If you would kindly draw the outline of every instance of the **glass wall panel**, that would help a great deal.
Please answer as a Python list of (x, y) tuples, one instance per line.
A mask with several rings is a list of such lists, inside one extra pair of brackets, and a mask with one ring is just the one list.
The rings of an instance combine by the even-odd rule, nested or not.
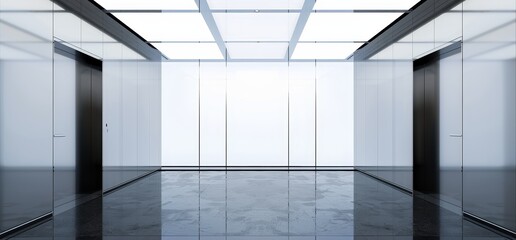
[[(480, 0), (467, 0), (420, 27), (416, 27), (415, 31), (381, 51), (382, 60), (393, 60), (392, 93), (389, 92), (382, 83), (384, 78), (382, 62), (368, 61), (357, 63), (357, 71), (355, 75), (356, 87), (357, 101), (355, 106), (363, 108), (355, 110), (356, 120), (364, 116), (364, 125), (356, 123), (357, 130), (365, 133), (356, 135), (357, 149), (364, 149), (364, 157), (357, 153), (356, 164), (360, 169), (381, 177), (381, 172), (371, 171), (371, 166), (381, 168), (385, 162), (383, 151), (389, 153), (389, 145), (383, 145), (386, 141), (385, 130), (389, 128), (385, 116), (392, 115), (392, 164), (393, 168), (392, 183), (412, 190), (412, 138), (413, 60), (435, 51), (459, 40), (463, 41), (462, 55), (455, 56), (442, 62), (440, 68), (442, 101), (441, 118), (441, 199), (460, 206), (462, 200), (464, 211), (512, 230), (516, 229), (516, 210), (514, 204), (516, 200), (516, 114), (516, 72), (516, 2), (500, 0), (487, 2)], [(463, 122), (462, 149), (460, 139), (449, 140), (450, 134), (460, 136), (462, 131), (453, 124), (460, 124), (461, 117)], [(385, 52), (391, 46), (393, 50), (391, 58), (385, 58)], [(463, 86), (457, 85), (451, 79), (463, 79)], [(389, 94), (392, 95), (392, 109), (387, 101)], [(463, 166), (462, 182), (458, 169)], [(462, 118), (460, 111), (456, 107), (463, 108)], [(364, 105), (358, 99), (364, 99)], [(463, 93), (463, 104), (460, 98)]]
[(54, 5), (54, 39), (76, 50), (101, 60), (103, 64), (103, 175), (104, 190), (114, 187), (133, 178), (157, 169), (161, 164), (161, 62), (155, 62), (147, 60), (136, 52), (95, 27), (89, 23), (57, 5)]
[(53, 54), (52, 35), (52, 2), (45, 0), (29, 0), (25, 1), (9, 0), (0, 0), (0, 233), (52, 211), (52, 82), (52, 58)]
[[(123, 121), (121, 126), (122, 130), (122, 141), (123, 177), (124, 181), (130, 180), (138, 175), (138, 108), (137, 110), (138, 102), (138, 62), (133, 60), (122, 60), (122, 117)], [(133, 57), (133, 53), (129, 51), (125, 51), (124, 47), (122, 54), (123, 58), (129, 58)]]
[(440, 174), (439, 186), (440, 192), (440, 199), (456, 206), (462, 206), (462, 175), (461, 171), (462, 163), (462, 117), (463, 113), (462, 108), (463, 105), (462, 100), (462, 54), (458, 53), (454, 55), (446, 58), (439, 61), (439, 152)]
[(365, 119), (365, 83), (365, 79), (366, 71), (364, 62), (354, 62), (355, 68), (354, 74), (355, 80), (355, 92), (354, 90), (355, 99), (354, 118), (355, 116), (354, 127), (354, 131), (355, 135), (354, 142), (355, 149), (354, 151), (355, 159), (354, 166), (359, 168), (363, 168), (366, 164), (365, 157), (365, 150), (366, 146), (365, 141), (365, 126), (366, 128)]
[(289, 166), (315, 166), (315, 62), (291, 62), (289, 65)]
[(164, 62), (162, 65), (162, 94), (163, 98), (162, 113), (163, 129), (162, 162), (163, 166), (199, 166), (199, 62)]
[[(412, 177), (413, 155), (413, 65), (412, 61), (404, 60), (394, 60), (393, 98), (393, 181), (397, 184), (408, 189), (412, 189)], [(400, 48), (401, 54), (399, 55), (406, 54), (404, 50)], [(396, 55), (397, 48), (395, 46), (394, 50)], [(401, 43), (405, 45), (407, 43)]]
[(227, 88), (228, 100), (227, 104), (228, 110), (227, 120), (228, 124), (227, 133), (227, 160), (228, 166), (288, 166), (288, 62), (273, 63), (259, 62), (246, 63), (240, 62), (228, 62)]
[[(392, 60), (380, 60), (377, 64), (378, 68), (378, 160), (378, 176), (386, 180), (391, 181), (393, 180), (392, 168), (393, 166), (393, 94), (393, 64)], [(391, 50), (387, 56), (392, 59), (392, 47)]]
[(463, 207), (465, 211), (509, 229), (516, 231), (516, 154), (516, 124), (515, 113), (516, 95), (515, 72), (516, 44), (516, 1), (497, 0), (488, 2), (479, 0), (468, 0), (463, 3), (464, 13), (464, 57), (463, 61), (464, 81), (464, 115), (463, 162), (464, 168), (463, 181), (464, 185), (463, 200)]
[(454, 42), (460, 41), (462, 38), (462, 4), (459, 4), (454, 8), (444, 13), (435, 19), (435, 48), (441, 48)]
[[(103, 62), (103, 107), (104, 111), (103, 116), (104, 121), (107, 126), (103, 138), (103, 164), (104, 168), (103, 181), (103, 189), (108, 189), (115, 186), (123, 181), (122, 172), (123, 169), (121, 167), (123, 163), (122, 152), (122, 106), (122, 64), (120, 60), (108, 60)], [(118, 59), (121, 59), (121, 48), (118, 48)], [(115, 52), (112, 48), (113, 54)]]
[(377, 121), (378, 115), (378, 75), (377, 62), (373, 61), (369, 61), (365, 63), (366, 74), (364, 84), (365, 82), (365, 126), (365, 166), (364, 170), (372, 174), (376, 174), (377, 172), (378, 160), (377, 162), (378, 154), (378, 125)]
[(354, 157), (353, 154), (354, 149), (353, 144), (354, 135), (353, 130), (354, 89), (353, 74), (354, 69), (352, 62), (317, 62), (316, 68), (317, 108), (317, 157), (316, 166), (353, 166)]
[(148, 172), (151, 165), (150, 160), (150, 109), (151, 99), (150, 95), (151, 91), (152, 71), (152, 62), (138, 61), (138, 103), (137, 107), (138, 115), (137, 122), (138, 120), (138, 129), (137, 133), (138, 139), (138, 168), (139, 174), (143, 174)]
[(150, 104), (150, 154), (149, 167), (155, 169), (161, 168), (161, 163), (162, 153), (161, 149), (162, 145), (161, 143), (162, 139), (162, 114), (161, 110), (162, 100), (161, 96), (162, 92), (161, 89), (162, 84), (161, 77), (161, 62), (152, 62), (151, 81), (151, 91), (149, 92), (151, 101)]
[(201, 62), (200, 69), (200, 157), (200, 162), (201, 166), (225, 166), (226, 162), (226, 62)]

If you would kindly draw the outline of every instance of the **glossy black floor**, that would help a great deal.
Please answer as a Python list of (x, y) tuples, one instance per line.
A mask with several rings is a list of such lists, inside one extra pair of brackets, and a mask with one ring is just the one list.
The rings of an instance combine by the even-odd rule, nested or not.
[(506, 239), (464, 219), (459, 215), (421, 200), (413, 199), (410, 195), (358, 172), (348, 171), (312, 171), (208, 172), (158, 172), (104, 196), (57, 215), (51, 220), (18, 235), (13, 239), (170, 239), (191, 240), (195, 239), (212, 240), (226, 239), (261, 240), (277, 239), (294, 240), (375, 239)]

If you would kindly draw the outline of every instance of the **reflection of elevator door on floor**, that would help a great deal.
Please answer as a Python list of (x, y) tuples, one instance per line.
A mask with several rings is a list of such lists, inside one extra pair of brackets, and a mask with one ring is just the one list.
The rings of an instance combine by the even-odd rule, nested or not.
[(439, 51), (417, 60), (414, 63), (414, 190), (440, 201), (460, 207), (462, 191), (462, 174), (461, 170), (462, 162), (462, 64), (460, 50), (460, 42)]
[(56, 52), (54, 56), (54, 200), (56, 208), (84, 196), (89, 196), (94, 193), (100, 193), (102, 185), (102, 81), (101, 62), (74, 50), (56, 43)]

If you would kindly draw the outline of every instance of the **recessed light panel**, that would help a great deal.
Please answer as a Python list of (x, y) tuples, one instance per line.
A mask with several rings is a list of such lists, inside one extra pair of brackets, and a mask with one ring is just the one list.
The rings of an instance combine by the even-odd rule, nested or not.
[(114, 13), (115, 16), (148, 41), (215, 41), (204, 19), (200, 13)]
[(181, 60), (182, 59), (186, 60), (191, 59), (225, 59), (216, 43), (154, 43), (152, 44), (168, 58), (171, 59)]
[(226, 43), (229, 55), (233, 59), (281, 59), (285, 58), (289, 44), (286, 42), (284, 43)]
[(300, 41), (368, 41), (374, 36), (399, 17), (403, 13), (312, 13), (309, 18), (300, 38)]
[(297, 13), (214, 13), (213, 16), (224, 41), (289, 41), (296, 25), (299, 14)]
[(407, 10), (413, 7), (420, 0), (317, 0), (313, 10)]
[(108, 10), (199, 10), (195, 0), (122, 0), (95, 0), (99, 5)]
[(363, 43), (298, 43), (295, 49), (291, 59), (295, 59), (299, 60), (306, 59), (319, 59), (338, 60), (342, 60), (346, 59), (358, 49)]
[(304, 4), (304, 0), (208, 0), (208, 4), (211, 10), (216, 10), (300, 10)]

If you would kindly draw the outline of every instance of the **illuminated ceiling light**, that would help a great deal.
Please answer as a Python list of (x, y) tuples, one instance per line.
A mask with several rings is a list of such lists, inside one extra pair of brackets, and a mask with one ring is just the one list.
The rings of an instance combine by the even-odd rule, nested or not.
[(386, 27), (401, 15), (403, 13), (312, 13), (309, 18), (300, 38), (300, 41), (368, 41), (374, 36)]
[(200, 13), (114, 13), (115, 18), (116, 17), (148, 41), (214, 41), (214, 38), (204, 19)]
[(308, 59), (319, 59), (338, 60), (342, 60), (346, 59), (358, 49), (363, 43), (298, 43), (292, 55), (291, 59), (297, 60)]
[(215, 10), (253, 10), (257, 9), (264, 10), (300, 10), (303, 6), (305, 0), (239, 0), (207, 0), (210, 9)]
[(317, 0), (313, 10), (407, 10), (413, 7), (420, 0)]
[(97, 3), (107, 10), (198, 10), (198, 6), (194, 0), (122, 0), (95, 0)]
[(181, 60), (182, 59), (186, 60), (191, 59), (225, 59), (216, 43), (153, 43), (153, 45), (165, 55), (169, 59)]
[(227, 48), (229, 56), (233, 59), (284, 59), (286, 55), (289, 44), (287, 42), (283, 43), (226, 43)]
[(299, 13), (256, 13), (213, 13), (215, 21), (224, 41), (290, 41), (293, 32), (297, 23)]

